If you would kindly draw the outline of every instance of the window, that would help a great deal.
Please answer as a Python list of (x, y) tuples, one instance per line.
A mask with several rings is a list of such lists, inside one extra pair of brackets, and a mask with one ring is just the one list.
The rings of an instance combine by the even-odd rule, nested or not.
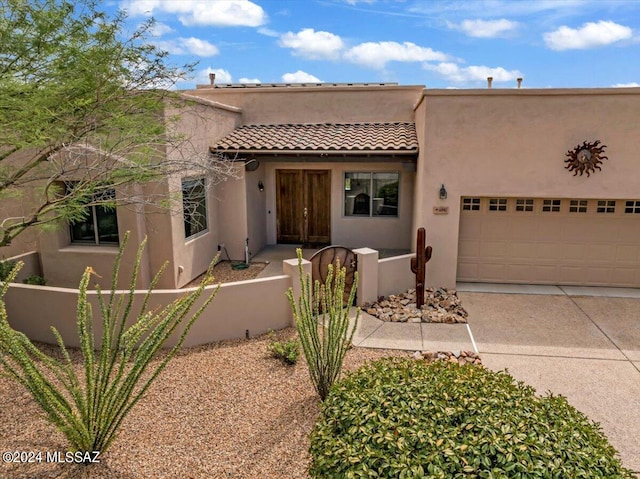
[(344, 212), (345, 216), (383, 216), (398, 217), (398, 205), (399, 173), (395, 172), (346, 172), (344, 180), (344, 187), (345, 195)]
[[(69, 224), (71, 243), (102, 245), (119, 245), (119, 237), (116, 211), (114, 207), (109, 208), (104, 206), (97, 205), (93, 205), (86, 208), (87, 215), (84, 219), (74, 221)], [(94, 195), (93, 201), (110, 202), (115, 200), (115, 190), (111, 189), (107, 189)], [(68, 194), (75, 184), (71, 183), (66, 186)]]
[(534, 200), (532, 199), (517, 199), (516, 202), (516, 211), (521, 212), (533, 212), (534, 204)]
[(587, 207), (588, 201), (586, 200), (571, 200), (570, 203), (569, 212), (587, 213)]
[(614, 200), (599, 200), (597, 206), (597, 213), (615, 213), (615, 209), (616, 201)]
[(489, 211), (506, 211), (507, 209), (507, 199), (503, 198), (492, 198), (490, 199), (489, 200)]
[(549, 200), (551, 199), (545, 199), (544, 201), (543, 199), (543, 204), (542, 211), (545, 212), (559, 212), (560, 210), (561, 200), (557, 199)]
[(636, 200), (634, 201), (626, 201), (625, 208), (625, 213), (640, 213), (640, 201)]
[(480, 198), (463, 198), (463, 211), (479, 211), (480, 209)]
[(183, 210), (184, 218), (185, 238), (189, 238), (207, 230), (207, 216), (205, 178), (199, 179), (183, 179), (182, 184)]

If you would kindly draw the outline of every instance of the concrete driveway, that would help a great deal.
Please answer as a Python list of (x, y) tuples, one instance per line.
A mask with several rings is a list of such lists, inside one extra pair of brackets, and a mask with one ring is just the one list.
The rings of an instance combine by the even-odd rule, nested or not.
[(484, 365), (494, 370), (508, 369), (512, 376), (534, 387), (541, 395), (548, 391), (566, 396), (572, 405), (600, 424), (612, 444), (620, 453), (624, 466), (640, 472), (640, 290), (609, 288), (578, 288), (572, 287), (459, 284), (457, 293), (469, 315), (469, 325), (385, 323), (363, 313), (353, 343), (361, 347), (440, 351), (476, 349), (480, 354)]
[(571, 404), (601, 425), (609, 440), (620, 453), (624, 466), (640, 472), (640, 291), (636, 291), (634, 297), (586, 296), (582, 294), (619, 294), (634, 296), (633, 291), (606, 291), (594, 289), (559, 288), (558, 294), (512, 294), (481, 292), (459, 292), (462, 303), (469, 313), (471, 330), (485, 366), (495, 370), (507, 369), (515, 378), (533, 386), (541, 393), (548, 391), (566, 396)]

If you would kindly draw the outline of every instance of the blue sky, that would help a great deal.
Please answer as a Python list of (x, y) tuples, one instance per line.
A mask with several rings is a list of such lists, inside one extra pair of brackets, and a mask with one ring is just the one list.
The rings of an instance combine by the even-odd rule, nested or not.
[(218, 83), (265, 82), (395, 82), (405, 85), (424, 85), (430, 88), (476, 88), (486, 86), (486, 76), (494, 77), (494, 88), (514, 88), (518, 77), (523, 77), (523, 88), (640, 86), (640, 0), (479, 0), (473, 1), (365, 0), (123, 0), (105, 3), (109, 9), (126, 9), (131, 29), (152, 15), (157, 22), (151, 41), (170, 53), (173, 64), (198, 61), (193, 80), (179, 84), (178, 88), (191, 88), (197, 83), (208, 83), (208, 73), (215, 71)]

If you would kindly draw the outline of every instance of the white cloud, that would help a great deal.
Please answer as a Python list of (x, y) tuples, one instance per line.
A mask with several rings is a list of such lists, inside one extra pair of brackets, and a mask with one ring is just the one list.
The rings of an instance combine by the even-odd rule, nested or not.
[(261, 27), (257, 29), (257, 32), (263, 35), (271, 37), (278, 37), (281, 35), (276, 31), (265, 27)]
[(150, 31), (150, 34), (154, 37), (160, 37), (166, 34), (170, 33), (174, 31), (170, 26), (160, 22), (156, 22), (153, 26)]
[(293, 49), (294, 54), (310, 59), (337, 59), (344, 46), (342, 39), (338, 36), (329, 32), (321, 31), (316, 31), (311, 28), (304, 28), (297, 33), (289, 32), (281, 35), (279, 44), (284, 47)]
[(612, 85), (612, 87), (617, 88), (625, 88), (636, 87), (640, 87), (640, 83), (635, 82), (632, 82), (628, 83), (620, 83)]
[(247, 83), (256, 84), (263, 83), (257, 78), (247, 78), (243, 77), (238, 80), (240, 84), (241, 83)]
[(320, 83), (323, 81), (310, 74), (300, 70), (299, 70), (294, 73), (286, 73), (282, 75), (282, 81), (286, 83)]
[(566, 26), (562, 26), (555, 31), (544, 33), (543, 38), (548, 48), (555, 50), (582, 49), (593, 48), (608, 45), (632, 37), (632, 29), (628, 27), (609, 21), (600, 21), (596, 23), (592, 22), (583, 24), (580, 28), (574, 29)]
[(490, 20), (483, 20), (477, 19), (475, 20), (465, 20), (458, 24), (447, 22), (449, 28), (457, 29), (462, 31), (468, 36), (480, 38), (490, 38), (502, 36), (512, 33), (517, 29), (519, 25), (518, 22), (512, 21), (506, 19)]
[(159, 40), (154, 43), (159, 48), (167, 51), (172, 54), (178, 55), (189, 54), (196, 55), (202, 57), (209, 57), (217, 55), (219, 52), (218, 48), (214, 45), (205, 40), (198, 39), (194, 37), (186, 38), (181, 38), (170, 40)]
[(425, 63), (424, 68), (438, 73), (445, 77), (450, 81), (459, 82), (478, 81), (485, 80), (489, 77), (493, 77), (493, 82), (503, 82), (512, 81), (520, 77), (523, 77), (522, 73), (517, 70), (507, 70), (501, 67), (497, 67), (493, 68), (485, 66), (475, 66), (461, 67), (456, 64), (447, 62), (434, 65)]
[(267, 16), (262, 7), (249, 0), (225, 0), (204, 2), (197, 0), (126, 0), (121, 3), (121, 7), (126, 10), (131, 16), (142, 15), (152, 15), (155, 10), (176, 15), (183, 25), (245, 26), (257, 27), (267, 22)]
[(215, 73), (216, 76), (215, 81), (217, 83), (233, 83), (233, 79), (231, 74), (227, 70), (221, 69), (213, 69), (209, 67), (199, 71), (196, 78), (197, 83), (202, 84), (210, 84), (209, 75), (211, 73)]
[(218, 48), (214, 45), (205, 40), (203, 40), (193, 37), (187, 38), (179, 38), (178, 40), (187, 51), (192, 54), (203, 57), (208, 57), (213, 56), (218, 54), (219, 52)]
[(345, 52), (344, 57), (351, 62), (374, 68), (381, 69), (390, 61), (407, 62), (438, 61), (444, 61), (448, 59), (448, 55), (441, 52), (435, 51), (430, 48), (420, 46), (410, 42), (399, 43), (391, 41), (385, 41), (381, 42), (368, 42), (362, 43), (351, 48)]

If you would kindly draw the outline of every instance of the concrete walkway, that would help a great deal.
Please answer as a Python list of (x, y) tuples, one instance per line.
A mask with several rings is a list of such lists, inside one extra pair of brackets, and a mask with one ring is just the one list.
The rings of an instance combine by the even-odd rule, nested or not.
[(469, 325), (385, 323), (363, 312), (354, 339), (354, 345), (362, 347), (431, 351), (474, 350), (479, 352), (485, 366), (494, 370), (508, 369), (515, 378), (533, 386), (542, 394), (548, 391), (566, 396), (572, 405), (600, 424), (613, 445), (620, 453), (625, 466), (640, 472), (640, 346), (640, 290), (634, 289), (539, 286), (459, 284), (458, 291), (462, 304), (469, 313)]

